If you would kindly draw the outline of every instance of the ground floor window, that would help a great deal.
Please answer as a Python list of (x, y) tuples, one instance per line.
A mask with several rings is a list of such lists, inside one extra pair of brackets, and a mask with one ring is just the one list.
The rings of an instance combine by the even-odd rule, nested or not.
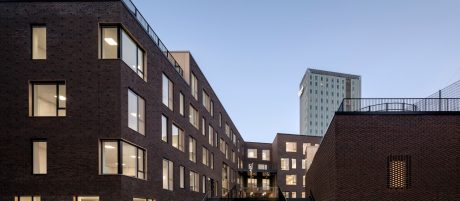
[(77, 196), (76, 198), (75, 196), (73, 200), (76, 201), (99, 201), (99, 196)]
[(41, 197), (39, 196), (16, 196), (15, 199), (15, 201), (41, 201)]

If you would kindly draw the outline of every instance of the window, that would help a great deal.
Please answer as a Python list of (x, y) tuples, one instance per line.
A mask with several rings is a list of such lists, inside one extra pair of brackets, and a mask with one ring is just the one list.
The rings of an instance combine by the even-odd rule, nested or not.
[(297, 143), (295, 142), (286, 142), (286, 152), (297, 152)]
[(180, 101), (179, 105), (180, 103), (179, 107), (179, 111), (180, 115), (185, 116), (185, 107), (184, 94), (183, 96), (182, 92), (180, 92), (179, 97), (179, 103)]
[(225, 154), (225, 142), (223, 138), (220, 138), (219, 144), (219, 148), (221, 152)]
[(296, 159), (292, 158), (294, 159), (291, 159), (291, 161), (292, 169), (296, 169)]
[(270, 161), (270, 150), (262, 150), (262, 160), (266, 161)]
[(190, 137), (189, 140), (189, 160), (193, 161), (191, 162), (196, 162), (196, 140), (194, 138)]
[(146, 156), (145, 150), (123, 141), (119, 140), (101, 140), (101, 166), (102, 174), (120, 174), (141, 179), (146, 179), (146, 168), (145, 164)]
[(208, 143), (212, 146), (213, 146), (214, 138), (214, 130), (212, 126), (210, 125), (208, 125)]
[(388, 188), (393, 189), (406, 189), (411, 186), (410, 185), (410, 181), (411, 177), (410, 172), (410, 164), (411, 160), (410, 156), (405, 155), (401, 155), (397, 156), (392, 155), (387, 158), (388, 174)]
[(301, 176), (303, 177), (302, 181), (303, 180), (302, 184), (304, 188), (306, 185), (306, 176), (305, 175)]
[(301, 194), (302, 198), (306, 198), (306, 192), (302, 192)]
[(180, 151), (184, 151), (184, 131), (178, 127), (174, 124), (172, 126), (172, 146), (180, 150)]
[(226, 137), (230, 137), (230, 128), (228, 124), (226, 122), (225, 127), (225, 134), (228, 136)]
[(197, 100), (198, 98), (198, 81), (196, 77), (192, 72), (191, 74), (191, 92), (193, 97)]
[(161, 133), (162, 138), (161, 138), (164, 142), (168, 142), (167, 134), (168, 130), (167, 127), (168, 129), (168, 118), (166, 116), (162, 115), (161, 121), (162, 126), (161, 131), (162, 135)]
[(291, 198), (297, 198), (296, 193), (297, 192), (291, 192)]
[(163, 184), (163, 189), (173, 191), (173, 162), (166, 159), (163, 159), (163, 178), (162, 176)]
[(297, 184), (296, 179), (297, 181), (296, 175), (286, 175), (286, 185), (295, 185)]
[(219, 113), (219, 127), (222, 127), (222, 113)]
[(42, 26), (34, 25), (32, 27), (32, 59), (46, 59), (47, 54), (46, 50), (47, 46), (46, 39), (46, 26)]
[(207, 148), (203, 147), (202, 148), (202, 163), (207, 166), (211, 165), (208, 163), (210, 163), (209, 158), (209, 152)]
[(190, 172), (190, 190), (195, 192), (199, 192), (199, 174), (195, 172), (191, 171)]
[(270, 190), (270, 179), (262, 179), (262, 190)]
[(173, 110), (173, 84), (168, 77), (164, 74), (163, 73), (162, 80), (162, 100), (163, 104), (169, 108), (171, 110)]
[(43, 140), (39, 141), (38, 140), (34, 140), (33, 143), (33, 174), (47, 174), (47, 142)]
[(199, 117), (198, 110), (196, 109), (191, 105), (190, 104), (189, 111), (190, 109), (189, 114), (189, 120), (192, 125), (196, 128), (199, 129)]
[(202, 117), (202, 119), (201, 124), (202, 122), (201, 127), (201, 132), (204, 137), (206, 134), (206, 122), (204, 117)]
[(210, 168), (213, 169), (214, 169), (214, 154), (212, 153), (210, 153)]
[(283, 192), (283, 193), (285, 197), (285, 198), (289, 198), (290, 192), (288, 191), (287, 191)]
[[(127, 65), (143, 79), (145, 79), (144, 73), (145, 71), (145, 53), (133, 39), (122, 29), (116, 26), (115, 27), (105, 26), (101, 28), (100, 51), (102, 59), (117, 59), (121, 57), (125, 64)], [(121, 32), (121, 41), (119, 37), (118, 37)], [(120, 47), (120, 43), (121, 45), (121, 50)]]
[(39, 196), (15, 196), (15, 201), (41, 201), (41, 197)]
[(138, 132), (143, 135), (145, 135), (145, 103), (144, 99), (137, 95), (137, 94), (130, 90), (128, 90), (128, 127)]
[(210, 111), (211, 103), (211, 102), (210, 98), (208, 94), (205, 90), (203, 90), (202, 103), (204, 107), (205, 107), (208, 112)]
[(257, 188), (257, 179), (253, 178), (248, 178), (247, 180), (248, 186), (248, 188), (251, 188), (249, 189), (253, 188)]
[(31, 82), (31, 116), (49, 116), (47, 117), (56, 116), (66, 116), (66, 85), (64, 81), (60, 81), (56, 82), (50, 81), (52, 82)]
[(257, 158), (257, 149), (248, 149), (247, 153), (247, 157), (250, 158)]
[(211, 116), (214, 116), (214, 105), (213, 101), (210, 101), (210, 112)]
[(289, 159), (287, 158), (281, 158), (281, 170), (289, 170)]
[(180, 178), (180, 188), (185, 188), (185, 168), (182, 166), (178, 167), (180, 168), (180, 176), (179, 174)]
[(267, 164), (258, 164), (258, 170), (267, 170), (268, 168)]
[(202, 188), (202, 193), (206, 193), (206, 176), (203, 175), (202, 178), (202, 186), (201, 184)]
[(306, 169), (306, 159), (302, 159), (302, 169)]
[(73, 200), (75, 201), (99, 201), (99, 197), (97, 196), (79, 196), (74, 198), (77, 198), (75, 199)]

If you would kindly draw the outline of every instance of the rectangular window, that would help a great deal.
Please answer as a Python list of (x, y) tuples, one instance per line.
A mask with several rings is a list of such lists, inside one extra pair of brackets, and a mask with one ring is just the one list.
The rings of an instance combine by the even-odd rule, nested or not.
[(206, 122), (204, 117), (202, 117), (201, 126), (201, 132), (204, 137), (206, 134)]
[(179, 111), (180, 115), (185, 116), (185, 107), (184, 94), (183, 96), (182, 92), (180, 92), (179, 97), (179, 103), (180, 101), (179, 105), (180, 103), (179, 107)]
[(179, 174), (180, 178), (180, 188), (185, 188), (185, 168), (182, 166), (180, 166), (180, 176)]
[(404, 155), (392, 155), (387, 158), (388, 176), (388, 188), (393, 189), (406, 189), (410, 187), (410, 182), (411, 178), (410, 171), (411, 160), (410, 156)]
[(56, 116), (66, 116), (66, 85), (64, 81), (60, 81), (54, 82), (53, 80), (49, 82), (31, 82), (30, 88), (31, 90), (30, 98), (31, 112), (31, 116), (43, 116), (47, 117)]
[(304, 188), (306, 185), (306, 176), (305, 175), (301, 176), (303, 177), (303, 181), (302, 184)]
[(296, 179), (297, 181), (296, 175), (286, 175), (286, 185), (295, 185), (297, 184)]
[(163, 73), (162, 80), (162, 101), (165, 106), (166, 106), (171, 110), (173, 110), (173, 84), (171, 80), (164, 74)]
[(262, 160), (266, 161), (270, 161), (270, 150), (262, 150)]
[(202, 178), (202, 186), (201, 184), (202, 188), (202, 193), (206, 193), (206, 176), (203, 175)]
[(172, 146), (180, 150), (180, 151), (184, 151), (184, 131), (178, 127), (174, 124), (172, 126)]
[(210, 97), (207, 92), (203, 90), (203, 97), (202, 102), (203, 100), (203, 105), (209, 113), (211, 110), (211, 102)]
[(161, 129), (161, 134), (162, 132), (161, 137), (162, 135), (161, 139), (165, 142), (168, 142), (167, 134), (168, 130), (168, 118), (166, 116), (162, 115), (161, 122), (162, 126)]
[(208, 143), (212, 146), (213, 146), (214, 138), (214, 130), (212, 126), (210, 125), (208, 125)]
[(226, 122), (225, 127), (225, 134), (228, 136), (226, 137), (230, 137), (230, 128), (228, 124)]
[(297, 152), (297, 143), (295, 142), (286, 142), (286, 152)]
[(198, 81), (196, 77), (192, 72), (191, 74), (191, 92), (193, 97), (197, 100), (198, 100)]
[(220, 138), (219, 144), (219, 148), (221, 152), (225, 154), (225, 142), (223, 138)]
[(302, 192), (301, 194), (302, 198), (306, 198), (306, 192)]
[(281, 170), (289, 170), (289, 158), (281, 158)]
[(99, 197), (97, 196), (79, 196), (75, 197), (74, 201), (99, 201)]
[(196, 109), (191, 105), (190, 104), (189, 111), (189, 120), (192, 125), (196, 128), (199, 129), (199, 114), (197, 109)]
[(312, 146), (311, 145), (310, 143), (303, 143), (303, 152), (301, 153), (306, 154), (307, 148), (308, 146)]
[(196, 163), (196, 140), (194, 138), (190, 137), (189, 138), (189, 160)]
[(15, 196), (15, 201), (41, 201), (41, 197), (39, 196)]
[(173, 191), (173, 162), (166, 159), (163, 159), (163, 178), (162, 176), (163, 184), (163, 189)]
[(250, 189), (258, 188), (257, 187), (257, 179), (253, 178), (248, 178), (247, 181), (249, 190)]
[(213, 169), (214, 169), (214, 154), (212, 153), (210, 153), (210, 168)]
[(296, 160), (297, 159), (292, 158), (291, 161), (292, 169), (296, 169), (296, 163), (297, 165)]
[(128, 127), (138, 132), (143, 135), (145, 135), (145, 103), (144, 99), (139, 96), (131, 90), (128, 89)]
[(203, 147), (202, 148), (202, 163), (207, 166), (209, 166), (209, 152), (207, 148)]
[(119, 140), (101, 140), (101, 166), (102, 174), (119, 174), (137, 178), (142, 179), (146, 179), (146, 153), (144, 149), (138, 147), (126, 142)]
[(199, 192), (199, 174), (195, 172), (191, 171), (190, 172), (190, 190), (195, 192)]
[(222, 127), (222, 113), (219, 113), (219, 127)]
[(117, 59), (121, 57), (125, 64), (131, 68), (135, 73), (143, 79), (145, 79), (145, 52), (133, 39), (128, 33), (119, 27), (115, 26), (103, 26), (101, 28), (100, 51), (102, 59)]
[(306, 169), (306, 159), (302, 159), (302, 169)]
[(267, 170), (268, 168), (267, 164), (258, 164), (258, 170)]
[(214, 116), (214, 105), (213, 101), (210, 101), (210, 112), (211, 116)]
[(46, 59), (47, 54), (46, 49), (47, 51), (46, 34), (46, 26), (33, 25), (32, 28), (32, 59)]
[(297, 196), (296, 192), (291, 192), (291, 198), (297, 198), (297, 197), (296, 194)]
[(47, 143), (46, 141), (42, 141), (34, 140), (33, 143), (33, 174), (47, 174)]
[(257, 149), (248, 149), (247, 153), (247, 157), (250, 158), (257, 158)]

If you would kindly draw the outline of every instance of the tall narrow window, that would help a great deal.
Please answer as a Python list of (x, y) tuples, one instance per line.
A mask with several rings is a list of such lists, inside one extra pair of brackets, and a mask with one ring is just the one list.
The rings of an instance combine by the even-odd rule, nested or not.
[(181, 168), (178, 170), (180, 170), (179, 174), (180, 180), (180, 188), (185, 188), (185, 168), (182, 166), (178, 167)]
[(143, 135), (145, 134), (145, 103), (144, 99), (137, 95), (137, 94), (130, 90), (128, 90), (128, 127), (138, 132)]
[(180, 150), (180, 151), (184, 151), (184, 131), (178, 127), (174, 124), (172, 126), (172, 143), (173, 147), (174, 147)]
[(179, 105), (180, 103), (179, 107), (179, 111), (180, 115), (184, 116), (185, 115), (185, 111), (183, 110), (185, 110), (185, 106), (184, 95), (183, 96), (182, 91), (179, 95)]
[(210, 112), (211, 116), (214, 116), (214, 105), (213, 101), (210, 101)]
[(189, 120), (192, 125), (196, 128), (199, 129), (199, 114), (197, 109), (196, 109), (191, 105), (190, 104), (189, 111)]
[(198, 98), (198, 81), (196, 77), (192, 72), (191, 74), (191, 92), (193, 97), (197, 100)]
[(397, 156), (392, 155), (387, 158), (388, 174), (388, 188), (393, 189), (406, 189), (411, 186), (410, 185), (410, 181), (411, 177), (410, 172), (410, 156), (405, 155), (401, 155)]
[(202, 188), (202, 193), (206, 193), (206, 176), (203, 175), (202, 178), (202, 186), (201, 184)]
[(207, 135), (206, 134), (206, 121), (204, 117), (202, 117), (201, 126), (201, 131), (203, 136)]
[(46, 35), (46, 26), (34, 26), (36, 25), (32, 26), (32, 59), (46, 59), (47, 55), (46, 48), (47, 50)]
[(122, 46), (121, 51), (122, 60), (135, 72), (142, 78), (144, 78), (144, 52), (124, 30), (122, 30), (121, 33), (121, 42)]
[(202, 148), (202, 163), (207, 166), (209, 166), (209, 152), (207, 148), (203, 147)]
[(102, 174), (118, 174), (118, 141), (102, 141), (102, 169)]
[(280, 159), (281, 161), (281, 170), (289, 170), (289, 158), (282, 158)]
[(173, 110), (173, 84), (168, 77), (164, 74), (163, 73), (162, 80), (162, 100), (163, 104), (167, 106), (170, 110)]
[(219, 127), (222, 127), (222, 113), (219, 113)]
[(163, 183), (163, 189), (172, 191), (173, 189), (173, 162), (166, 159), (163, 159), (163, 179), (162, 177)]
[(101, 58), (104, 59), (117, 59), (118, 57), (118, 47), (119, 43), (118, 36), (118, 28), (116, 27), (102, 27), (101, 30), (101, 38), (102, 36), (101, 43)]
[(296, 169), (296, 168), (297, 162), (296, 164), (296, 159), (292, 158), (291, 161), (292, 169)]
[(205, 107), (208, 112), (210, 111), (210, 98), (208, 94), (205, 90), (203, 90), (202, 103), (204, 107)]
[(161, 120), (162, 127), (161, 128), (161, 134), (162, 132), (161, 138), (164, 142), (168, 142), (167, 134), (168, 130), (167, 127), (168, 129), (168, 118), (166, 116), (162, 115)]
[(191, 171), (190, 172), (190, 190), (195, 192), (199, 192), (199, 174), (195, 172)]
[(189, 160), (196, 163), (196, 140), (194, 138), (190, 137), (189, 138)]
[(67, 101), (66, 92), (66, 84), (62, 80), (58, 82), (31, 82), (31, 104), (30, 102), (31, 108), (31, 116), (66, 116), (66, 99)]
[(208, 143), (212, 146), (213, 146), (214, 138), (214, 130), (212, 126), (210, 125), (208, 125)]
[(33, 141), (33, 174), (47, 174), (47, 142), (45, 141)]
[(214, 169), (214, 154), (212, 153), (210, 153), (210, 168), (213, 169)]

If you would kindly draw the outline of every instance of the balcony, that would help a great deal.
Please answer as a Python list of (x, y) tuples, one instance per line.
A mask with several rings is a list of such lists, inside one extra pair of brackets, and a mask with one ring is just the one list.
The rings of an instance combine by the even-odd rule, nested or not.
[(380, 113), (406, 113), (429, 112), (460, 112), (460, 98), (344, 98), (337, 112), (367, 113), (371, 112)]

